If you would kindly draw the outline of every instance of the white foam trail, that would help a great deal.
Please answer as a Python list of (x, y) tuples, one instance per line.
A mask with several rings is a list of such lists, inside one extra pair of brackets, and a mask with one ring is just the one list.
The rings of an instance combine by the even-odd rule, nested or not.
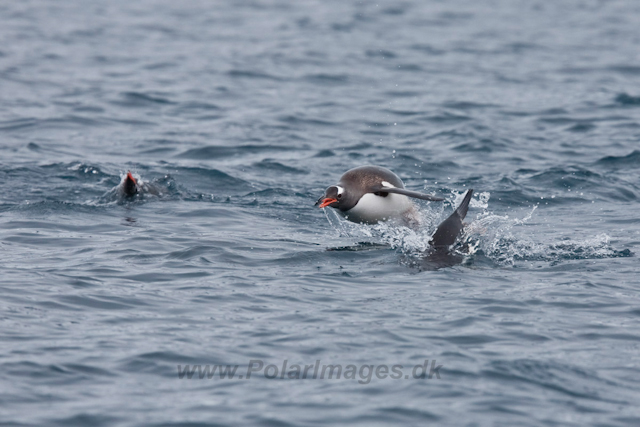
[[(504, 266), (514, 266), (521, 261), (544, 261), (552, 263), (575, 259), (606, 258), (626, 255), (613, 249), (610, 245), (610, 237), (604, 233), (579, 239), (566, 238), (556, 243), (544, 242), (544, 236), (530, 234), (527, 224), (533, 217), (538, 207), (534, 206), (522, 216), (497, 215), (488, 210), (490, 195), (489, 191), (475, 194), (470, 207), (483, 210), (472, 219), (468, 216), (465, 221), (465, 231), (460, 240), (466, 245), (460, 254), (472, 256), (481, 253), (497, 264)], [(430, 204), (418, 210), (421, 224), (421, 228), (413, 229), (391, 223), (383, 223), (371, 226), (353, 223), (345, 220), (330, 209), (325, 209), (325, 214), (333, 228), (338, 230), (341, 236), (356, 239), (360, 242), (365, 241), (373, 241), (386, 244), (408, 256), (421, 256), (430, 249), (429, 242), (438, 224), (451, 213), (451, 208), (447, 208), (442, 204)], [(457, 193), (453, 191), (447, 202), (452, 206), (458, 206), (465, 192)]]

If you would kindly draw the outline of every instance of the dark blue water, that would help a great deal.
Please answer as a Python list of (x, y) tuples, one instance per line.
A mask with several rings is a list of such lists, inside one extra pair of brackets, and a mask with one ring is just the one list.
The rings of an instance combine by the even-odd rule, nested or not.
[[(215, 426), (440, 425), (567, 426), (640, 424), (640, 215), (640, 4), (629, 1), (572, 0), (557, 2), (508, 0), (299, 2), (277, 1), (54, 1), (0, 2), (0, 424), (11, 426)], [(394, 170), (410, 189), (442, 195), (446, 203), (420, 203), (424, 229), (346, 224), (312, 204), (346, 169), (367, 163)], [(471, 250), (449, 266), (435, 265), (423, 257), (430, 233), (469, 187), (475, 190), (465, 238)], [(113, 190), (129, 168), (156, 190), (125, 201)], [(292, 365), (341, 365), (341, 379), (312, 374), (297, 379)], [(239, 365), (234, 378), (207, 377), (205, 365)], [(402, 365), (401, 374), (391, 378), (393, 365)]]

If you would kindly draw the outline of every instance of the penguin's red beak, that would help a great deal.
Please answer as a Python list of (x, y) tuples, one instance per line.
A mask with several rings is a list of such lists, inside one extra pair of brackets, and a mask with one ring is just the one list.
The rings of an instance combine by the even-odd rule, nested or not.
[(128, 171), (127, 175), (127, 179), (128, 179), (132, 181), (134, 185), (137, 185), (137, 183), (136, 179), (135, 179), (130, 171)]
[(319, 208), (324, 208), (332, 204), (333, 203), (338, 201), (337, 199), (333, 198), (327, 198), (323, 199), (319, 206)]

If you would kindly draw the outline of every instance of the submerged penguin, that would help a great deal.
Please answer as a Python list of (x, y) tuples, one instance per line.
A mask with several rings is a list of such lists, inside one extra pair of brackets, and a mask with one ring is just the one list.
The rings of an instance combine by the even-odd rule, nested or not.
[(460, 251), (455, 251), (451, 250), (453, 245), (455, 244), (463, 230), (464, 225), (462, 221), (465, 217), (467, 213), (473, 190), (468, 190), (458, 208), (445, 220), (439, 225), (432, 237), (430, 244), (433, 249), (429, 251), (414, 265), (422, 270), (427, 270), (431, 271), (454, 266), (463, 263), (465, 257), (462, 252), (467, 252), (468, 248), (463, 246)]
[(120, 183), (119, 188), (122, 194), (127, 197), (133, 197), (141, 191), (141, 188), (138, 182), (131, 172), (132, 171), (128, 171), (127, 173)]
[(456, 241), (464, 227), (463, 221), (466, 216), (473, 193), (473, 189), (469, 189), (466, 193), (463, 200), (454, 212), (445, 220), (439, 225), (430, 242), (430, 243), (436, 251), (448, 250)]
[(370, 224), (391, 220), (402, 220), (405, 224), (417, 221), (414, 205), (409, 198), (414, 198), (431, 201), (443, 201), (441, 198), (405, 189), (402, 180), (390, 170), (377, 166), (361, 166), (350, 170), (343, 174), (338, 184), (328, 187), (324, 195), (315, 204), (321, 208), (330, 207), (334, 208), (347, 219), (354, 222)]
[(116, 188), (118, 196), (124, 198), (128, 199), (138, 195), (144, 195), (148, 194), (156, 196), (162, 196), (163, 194), (161, 187), (151, 182), (143, 181), (139, 175), (134, 176), (131, 171), (128, 171)]

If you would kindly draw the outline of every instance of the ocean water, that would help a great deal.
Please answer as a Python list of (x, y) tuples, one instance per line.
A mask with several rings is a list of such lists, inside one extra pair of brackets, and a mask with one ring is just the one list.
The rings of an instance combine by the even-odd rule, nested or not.
[[(393, 1), (120, 1), (99, 2), (26, 0), (0, 2), (0, 426), (326, 426), (330, 425), (593, 426), (640, 425), (640, 214), (640, 3), (629, 1), (570, 0), (559, 2), (513, 0)], [(395, 170), (408, 188), (445, 196), (445, 203), (418, 202), (424, 225), (419, 231), (390, 225), (364, 226), (342, 222), (333, 212), (314, 208), (316, 199), (347, 170), (368, 163)], [(475, 189), (462, 249), (443, 264), (427, 256), (429, 235), (469, 188)], [(128, 169), (154, 189), (126, 201), (114, 190)]]

